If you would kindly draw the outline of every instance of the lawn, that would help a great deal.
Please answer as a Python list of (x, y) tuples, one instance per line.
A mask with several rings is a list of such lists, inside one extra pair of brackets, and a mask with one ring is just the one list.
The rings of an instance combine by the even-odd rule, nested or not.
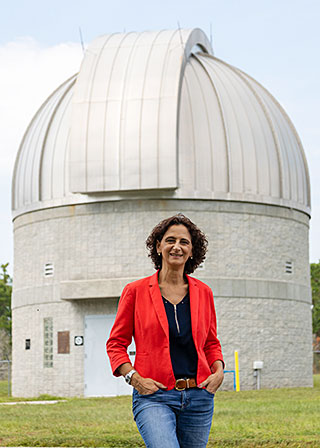
[[(209, 441), (208, 447), (288, 447), (293, 448), (320, 447), (320, 375), (314, 376), (315, 388), (303, 388), (232, 392), (218, 392), (215, 399), (215, 408), (214, 423)], [(9, 405), (0, 405), (0, 446), (87, 447), (144, 447), (131, 416), (131, 397), (116, 397), (114, 398), (68, 399), (64, 402), (47, 405), (31, 405), (27, 404)], [(0, 381), (0, 402), (9, 401), (7, 395), (7, 384)]]

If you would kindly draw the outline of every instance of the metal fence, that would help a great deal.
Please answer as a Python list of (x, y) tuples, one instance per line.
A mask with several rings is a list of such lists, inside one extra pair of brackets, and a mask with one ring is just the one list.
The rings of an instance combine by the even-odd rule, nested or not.
[(320, 351), (314, 351), (313, 354), (313, 374), (320, 374)]
[(11, 361), (9, 360), (0, 360), (0, 379), (3, 380), (7, 380), (8, 388), (8, 396), (12, 395), (11, 394)]

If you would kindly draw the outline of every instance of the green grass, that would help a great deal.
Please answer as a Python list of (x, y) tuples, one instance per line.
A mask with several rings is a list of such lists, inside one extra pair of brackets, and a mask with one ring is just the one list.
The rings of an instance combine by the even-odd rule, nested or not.
[[(320, 446), (320, 375), (315, 375), (315, 388), (303, 388), (232, 392), (218, 392), (215, 399), (215, 407), (214, 422), (208, 447), (282, 447), (299, 448)], [(71, 399), (56, 404), (42, 405), (21, 404), (8, 406), (0, 404), (0, 446), (119, 447), (144, 447), (143, 443), (132, 419), (130, 397)], [(0, 402), (8, 401), (6, 382), (0, 382)]]
[(1, 381), (0, 379), (0, 403), (7, 402), (29, 401), (42, 400), (55, 400), (63, 398), (61, 397), (57, 397), (45, 394), (41, 395), (35, 399), (36, 398), (26, 398), (14, 397), (8, 396), (8, 385), (7, 381)]

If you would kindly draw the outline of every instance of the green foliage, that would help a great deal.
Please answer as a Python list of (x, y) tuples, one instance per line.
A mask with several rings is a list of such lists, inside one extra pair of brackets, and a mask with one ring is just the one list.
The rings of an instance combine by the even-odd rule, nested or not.
[(0, 278), (0, 331), (1, 329), (11, 338), (11, 328), (12, 324), (11, 315), (11, 302), (12, 286), (12, 282), (11, 278), (7, 272), (8, 263), (1, 265)]
[(310, 267), (311, 269), (311, 278), (312, 298), (313, 308), (312, 313), (313, 329), (313, 333), (320, 337), (320, 259), (318, 263), (311, 263)]

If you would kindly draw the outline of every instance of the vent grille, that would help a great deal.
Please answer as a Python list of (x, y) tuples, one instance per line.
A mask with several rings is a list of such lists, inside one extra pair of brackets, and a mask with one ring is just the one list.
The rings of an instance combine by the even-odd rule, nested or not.
[(49, 277), (54, 275), (54, 267), (53, 263), (46, 263), (44, 266), (44, 275), (45, 277)]
[(285, 273), (292, 274), (293, 272), (293, 262), (291, 261), (286, 261), (285, 264)]

